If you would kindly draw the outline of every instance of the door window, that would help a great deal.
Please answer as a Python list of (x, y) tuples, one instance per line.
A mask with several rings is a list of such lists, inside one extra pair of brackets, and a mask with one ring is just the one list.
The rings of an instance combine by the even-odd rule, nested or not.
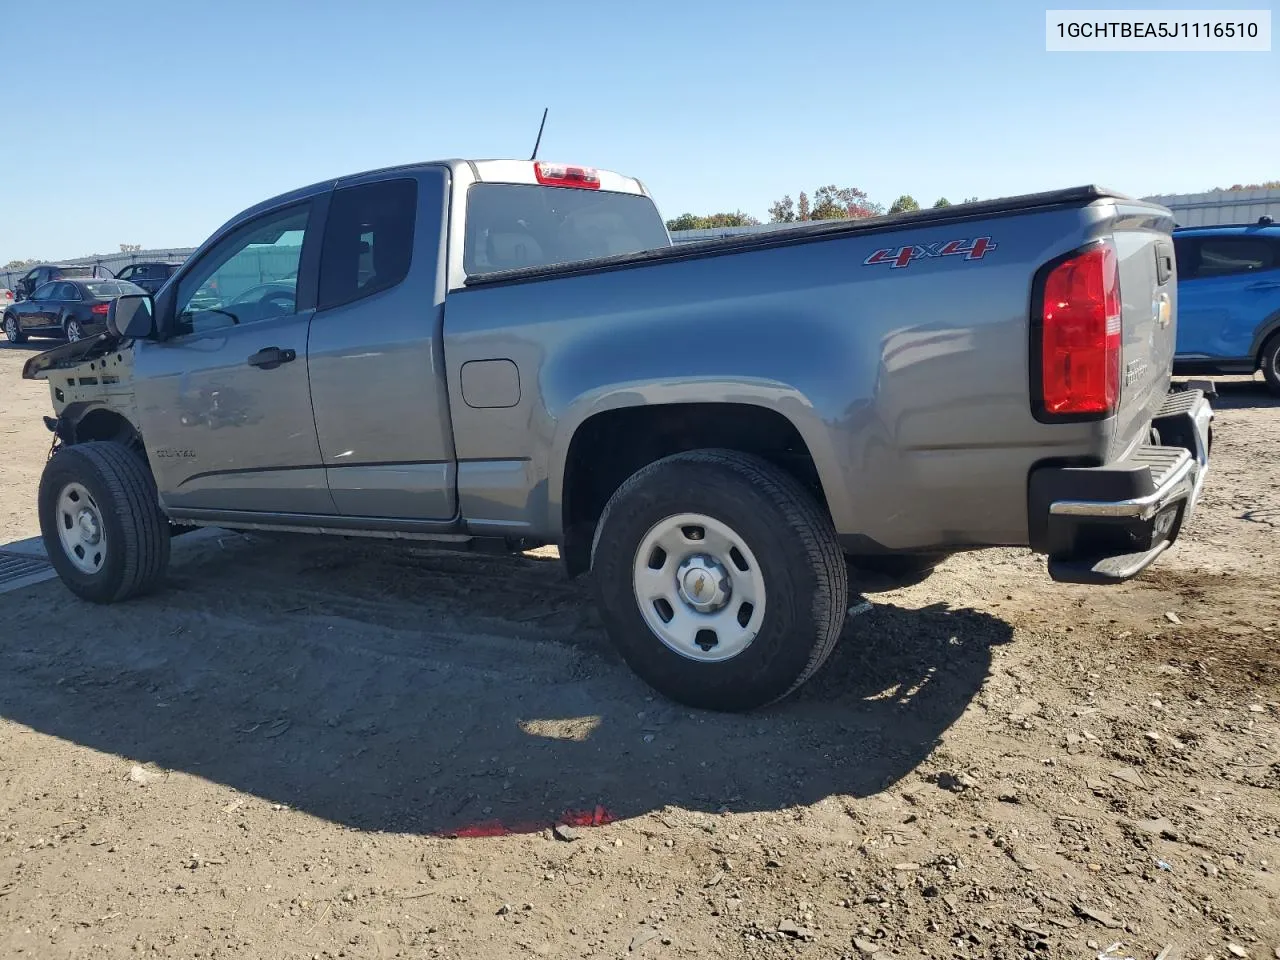
[(412, 257), (417, 200), (417, 181), (412, 179), (394, 179), (335, 190), (329, 207), (322, 250), (317, 307), (322, 310), (364, 298), (398, 285), (407, 275)]
[(47, 282), (36, 288), (30, 298), (34, 301), (38, 301), (51, 300), (55, 298), (55, 291), (58, 284), (54, 282)]
[(77, 301), (82, 299), (80, 293), (74, 283), (63, 282), (57, 285), (55, 298), (62, 301)]
[(1204, 237), (1199, 242), (1199, 256), (1192, 276), (1203, 278), (1257, 272), (1269, 269), (1275, 265), (1274, 251), (1265, 239), (1246, 237)]
[(267, 214), (239, 228), (215, 246), (180, 282), (176, 302), (174, 334), (178, 335), (255, 322), (296, 313), (297, 279), (311, 206), (307, 203)]

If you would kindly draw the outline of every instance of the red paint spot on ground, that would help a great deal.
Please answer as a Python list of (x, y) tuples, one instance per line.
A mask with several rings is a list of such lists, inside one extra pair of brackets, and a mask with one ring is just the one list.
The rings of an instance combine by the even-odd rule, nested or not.
[(581, 828), (602, 826), (612, 822), (616, 819), (613, 814), (601, 805), (597, 805), (592, 811), (567, 811), (558, 819), (548, 822), (528, 822), (507, 824), (497, 820), (481, 821), (451, 830), (438, 831), (435, 836), (446, 838), (469, 839), (489, 838), (520, 834), (537, 833), (560, 824)]

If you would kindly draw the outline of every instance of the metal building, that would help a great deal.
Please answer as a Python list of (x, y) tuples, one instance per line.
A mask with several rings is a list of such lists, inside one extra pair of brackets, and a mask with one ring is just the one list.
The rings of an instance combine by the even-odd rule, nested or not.
[(1243, 224), (1254, 223), (1264, 215), (1271, 217), (1280, 224), (1280, 189), (1262, 190), (1218, 191), (1198, 194), (1160, 195), (1144, 198), (1171, 208), (1178, 226), (1209, 226), (1223, 224)]

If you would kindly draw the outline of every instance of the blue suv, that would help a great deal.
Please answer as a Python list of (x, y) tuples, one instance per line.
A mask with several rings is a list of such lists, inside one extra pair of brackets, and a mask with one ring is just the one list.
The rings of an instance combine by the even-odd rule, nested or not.
[(1173, 232), (1178, 274), (1178, 328), (1174, 372), (1178, 374), (1252, 374), (1261, 368), (1271, 390), (1280, 394), (1280, 227), (1265, 215), (1256, 224), (1181, 228)]

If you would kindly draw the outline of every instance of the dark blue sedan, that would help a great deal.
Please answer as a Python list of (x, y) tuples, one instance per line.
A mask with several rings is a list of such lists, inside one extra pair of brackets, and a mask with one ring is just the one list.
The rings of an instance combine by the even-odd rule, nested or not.
[(29, 298), (4, 307), (3, 326), (6, 338), (12, 344), (21, 344), (30, 336), (61, 338), (74, 341), (103, 332), (111, 302), (118, 297), (129, 294), (146, 294), (145, 290), (130, 282), (111, 279), (65, 279), (46, 282), (34, 290)]

